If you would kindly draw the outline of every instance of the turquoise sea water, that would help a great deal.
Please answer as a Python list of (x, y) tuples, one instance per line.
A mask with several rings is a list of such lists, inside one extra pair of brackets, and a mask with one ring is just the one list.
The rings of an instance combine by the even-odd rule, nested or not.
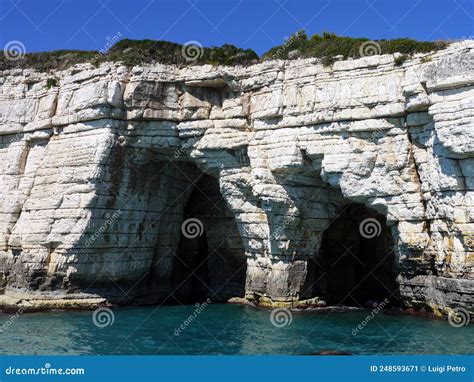
[[(369, 315), (370, 311), (335, 313), (293, 313), (290, 325), (275, 327), (270, 318), (271, 311), (242, 306), (211, 304), (200, 309), (193, 305), (185, 306), (141, 307), (120, 308), (113, 310), (113, 325), (109, 316), (97, 323), (110, 325), (101, 328), (93, 323), (93, 312), (57, 312), (24, 314), (17, 316), (0, 314), (0, 354), (93, 354), (106, 355), (112, 354), (133, 355), (178, 354), (310, 354), (322, 351), (342, 351), (354, 354), (473, 354), (474, 328), (473, 324), (460, 328), (453, 328), (445, 321), (402, 315), (391, 315), (380, 312), (354, 335), (354, 330)], [(282, 320), (275, 323), (281, 324), (289, 321)]]

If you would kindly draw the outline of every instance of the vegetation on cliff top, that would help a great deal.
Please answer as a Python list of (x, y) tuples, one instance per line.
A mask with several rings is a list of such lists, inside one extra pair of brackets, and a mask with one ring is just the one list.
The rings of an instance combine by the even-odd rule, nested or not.
[(59, 70), (65, 69), (78, 63), (90, 63), (97, 66), (104, 62), (122, 62), (127, 66), (131, 66), (155, 62), (160, 62), (166, 64), (172, 64), (183, 65), (191, 63), (198, 64), (216, 64), (228, 65), (247, 64), (258, 60), (257, 54), (252, 50), (244, 50), (228, 44), (219, 47), (203, 48), (197, 45), (184, 46), (173, 42), (149, 40), (133, 40), (125, 39), (116, 43), (105, 53), (94, 51), (62, 50), (49, 52), (29, 53), (20, 59), (12, 60), (7, 59), (8, 54), (2, 54), (0, 58), (0, 69), (23, 68), (34, 68), (41, 71), (46, 71), (54, 69)]
[(282, 45), (274, 47), (263, 55), (263, 59), (285, 59), (314, 57), (321, 58), (325, 62), (330, 63), (333, 58), (337, 56), (341, 56), (345, 59), (350, 58), (357, 58), (364, 56), (399, 53), (406, 55), (411, 55), (415, 53), (425, 53), (442, 49), (447, 47), (448, 43), (440, 41), (436, 42), (417, 41), (412, 39), (404, 38), (389, 40), (370, 40), (366, 38), (358, 38), (338, 36), (336, 34), (325, 32), (322, 35), (316, 34), (308, 38), (307, 34), (303, 31), (299, 31), (286, 40)]
[(90, 63), (97, 66), (104, 62), (122, 62), (127, 66), (131, 66), (156, 62), (181, 65), (192, 64), (235, 65), (246, 65), (269, 59), (289, 59), (307, 57), (316, 57), (322, 59), (323, 64), (328, 65), (335, 61), (334, 57), (340, 56), (344, 58), (364, 56), (378, 54), (388, 54), (397, 52), (407, 55), (435, 51), (446, 47), (449, 43), (443, 42), (422, 42), (406, 38), (393, 40), (380, 40), (374, 41), (364, 38), (344, 37), (325, 32), (321, 35), (315, 34), (309, 38), (303, 30), (294, 34), (281, 45), (272, 48), (260, 58), (252, 49), (244, 50), (229, 44), (218, 47), (204, 48), (198, 45), (183, 45), (167, 41), (145, 40), (133, 40), (125, 39), (118, 42), (106, 52), (70, 50), (62, 50), (49, 52), (29, 53), (16, 60), (8, 59), (8, 51), (0, 56), (0, 70), (16, 68), (34, 68), (40, 71), (57, 70), (65, 69), (79, 63)]

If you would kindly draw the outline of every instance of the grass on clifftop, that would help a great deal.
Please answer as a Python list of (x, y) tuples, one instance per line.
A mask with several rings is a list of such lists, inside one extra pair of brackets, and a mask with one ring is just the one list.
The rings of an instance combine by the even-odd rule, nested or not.
[(85, 51), (63, 50), (48, 52), (30, 53), (18, 60), (8, 60), (4, 51), (0, 58), (0, 70), (16, 68), (32, 68), (42, 71), (65, 69), (78, 63), (90, 63), (97, 66), (104, 62), (122, 62), (127, 66), (131, 66), (156, 62), (181, 65), (192, 64), (203, 64), (228, 65), (247, 64), (258, 61), (258, 55), (252, 50), (244, 50), (229, 44), (225, 44), (221, 47), (201, 48), (196, 45), (184, 47), (180, 44), (166, 41), (144, 40), (133, 40), (125, 39), (118, 42), (104, 54), (97, 51)]
[(224, 65), (233, 65), (250, 63), (254, 60), (259, 60), (257, 55), (252, 49), (244, 50), (229, 44), (218, 47), (203, 48), (196, 45), (191, 45), (185, 46), (175, 43), (166, 41), (144, 40), (134, 40), (124, 39), (115, 44), (106, 54), (102, 56), (103, 61), (123, 61), (125, 65), (130, 66), (153, 62), (157, 61), (166, 64), (185, 64), (190, 63)]
[(422, 42), (410, 39), (383, 40), (371, 41), (365, 38), (344, 37), (325, 32), (321, 35), (314, 34), (310, 39), (303, 30), (293, 35), (281, 45), (271, 49), (260, 58), (252, 49), (243, 50), (227, 43), (221, 47), (202, 48), (196, 45), (187, 46), (167, 41), (145, 40), (133, 40), (125, 39), (118, 42), (109, 49), (105, 54), (95, 51), (64, 50), (48, 52), (30, 53), (17, 60), (8, 60), (6, 52), (0, 56), (0, 70), (16, 68), (33, 68), (40, 71), (59, 70), (65, 69), (79, 63), (90, 63), (97, 66), (104, 62), (123, 62), (127, 67), (155, 62), (180, 65), (195, 64), (234, 65), (246, 65), (269, 59), (287, 59), (313, 57), (321, 58), (324, 65), (333, 64), (335, 56), (343, 56), (343, 58), (356, 57), (378, 54), (388, 54), (397, 52), (407, 55), (435, 51), (446, 47), (449, 43), (443, 42)]
[(307, 34), (303, 31), (299, 31), (286, 40), (284, 44), (274, 47), (263, 55), (263, 59), (286, 59), (316, 57), (322, 59), (323, 64), (331, 64), (336, 56), (343, 56), (343, 59), (384, 54), (400, 53), (404, 55), (411, 55), (415, 53), (426, 53), (439, 50), (448, 46), (448, 42), (432, 42), (418, 41), (411, 39), (405, 38), (390, 40), (370, 40), (366, 38), (357, 38), (338, 36), (336, 34), (325, 32), (321, 35), (316, 34), (308, 38)]

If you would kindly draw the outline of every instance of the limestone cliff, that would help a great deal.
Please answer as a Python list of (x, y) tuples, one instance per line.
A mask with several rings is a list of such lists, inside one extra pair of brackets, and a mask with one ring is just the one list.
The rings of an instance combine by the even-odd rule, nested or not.
[[(207, 296), (219, 301), (238, 296), (266, 305), (335, 304), (387, 297), (405, 306), (445, 313), (455, 307), (474, 308), (474, 59), (474, 42), (465, 40), (437, 53), (417, 55), (397, 67), (392, 54), (337, 62), (325, 68), (316, 59), (276, 60), (245, 67), (151, 65), (129, 69), (114, 62), (96, 68), (85, 63), (61, 72), (41, 73), (29, 69), (0, 72), (0, 303), (4, 306), (19, 304), (32, 307), (77, 306), (109, 301), (121, 304), (137, 302), (182, 302)], [(183, 222), (192, 222), (201, 235), (190, 238), (183, 233)], [(362, 225), (371, 221), (376, 234), (363, 235)]]

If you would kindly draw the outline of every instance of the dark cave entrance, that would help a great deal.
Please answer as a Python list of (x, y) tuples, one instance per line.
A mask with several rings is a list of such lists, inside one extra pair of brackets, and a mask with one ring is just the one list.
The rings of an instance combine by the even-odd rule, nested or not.
[(234, 216), (228, 209), (225, 202), (220, 193), (218, 180), (203, 173), (195, 184), (183, 210), (183, 221), (172, 272), (172, 278), (173, 296), (178, 303), (183, 304), (202, 302), (209, 298), (214, 302), (224, 302), (233, 297), (243, 297), (245, 293), (245, 288), (247, 261), (242, 241)]
[(323, 233), (321, 247), (318, 255), (309, 263), (311, 290), (310, 295), (323, 297), (328, 305), (341, 305), (363, 307), (371, 307), (387, 298), (390, 305), (398, 305), (395, 262), (391, 232), (384, 216), (361, 204), (351, 203), (343, 208), (338, 216)]
[(203, 302), (208, 298), (209, 290), (209, 278), (208, 263), (209, 247), (205, 230), (203, 230), (202, 235), (195, 238), (190, 238), (182, 237), (179, 244), (175, 265), (173, 268), (173, 283), (176, 287), (174, 294), (175, 298), (182, 304), (198, 302)]

